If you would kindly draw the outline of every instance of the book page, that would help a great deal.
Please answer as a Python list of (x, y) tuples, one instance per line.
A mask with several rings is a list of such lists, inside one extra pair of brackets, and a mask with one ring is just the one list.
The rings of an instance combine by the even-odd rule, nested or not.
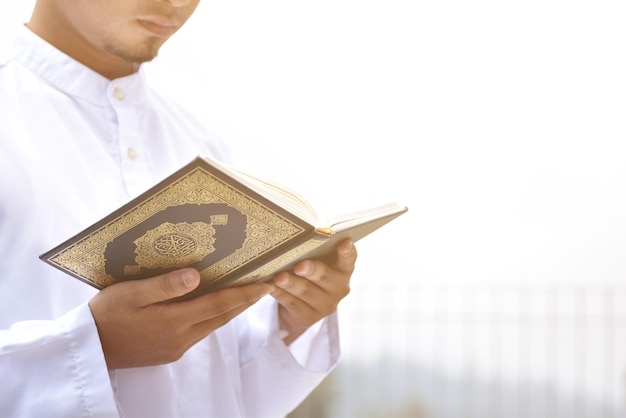
[(387, 215), (405, 210), (405, 208), (394, 202), (379, 206), (335, 216), (325, 221), (324, 225), (319, 226), (332, 229), (334, 233), (337, 233), (355, 226), (369, 221), (375, 219), (383, 217)]
[(307, 222), (312, 225), (316, 225), (320, 222), (317, 213), (310, 203), (301, 195), (293, 190), (274, 181), (257, 177), (220, 162), (205, 158), (205, 160), (216, 167), (259, 193), (265, 197), (275, 202), (279, 205), (298, 216)]

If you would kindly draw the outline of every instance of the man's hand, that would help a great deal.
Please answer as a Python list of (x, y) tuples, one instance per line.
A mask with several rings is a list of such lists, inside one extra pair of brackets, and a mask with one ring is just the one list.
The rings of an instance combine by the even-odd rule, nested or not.
[(273, 289), (272, 284), (255, 284), (217, 291), (189, 301), (174, 302), (169, 300), (188, 293), (197, 287), (200, 281), (199, 272), (193, 269), (183, 269), (152, 278), (118, 283), (104, 289), (90, 300), (89, 305), (96, 323), (108, 368), (113, 369), (154, 365), (167, 363), (177, 360), (192, 346), (203, 338), (235, 317)]
[(335, 260), (331, 263), (327, 264), (319, 260), (304, 260), (296, 264), (292, 272), (282, 272), (276, 275), (273, 282), (276, 287), (270, 294), (279, 302), (279, 314), (280, 328), (289, 332), (288, 336), (284, 338), (285, 344), (290, 344), (308, 328), (319, 320), (336, 311), (338, 304), (350, 291), (349, 281), (355, 266), (357, 252), (351, 240), (345, 240), (338, 245)]

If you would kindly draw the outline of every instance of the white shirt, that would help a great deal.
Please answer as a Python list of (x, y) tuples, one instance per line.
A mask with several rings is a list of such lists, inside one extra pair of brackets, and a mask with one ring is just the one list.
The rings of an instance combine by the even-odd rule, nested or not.
[(227, 148), (182, 109), (145, 86), (142, 72), (110, 81), (63, 54), (25, 28), (20, 28), (12, 53), (0, 60), (0, 376), (0, 416), (93, 417), (282, 417), (294, 409), (336, 364), (339, 355), (336, 315), (324, 319), (288, 348), (283, 343), (277, 325), (275, 301), (269, 296), (189, 350), (179, 361), (167, 365), (107, 371), (94, 320), (86, 303), (97, 290), (39, 261), (38, 256), (122, 205), (198, 155), (228, 159)]

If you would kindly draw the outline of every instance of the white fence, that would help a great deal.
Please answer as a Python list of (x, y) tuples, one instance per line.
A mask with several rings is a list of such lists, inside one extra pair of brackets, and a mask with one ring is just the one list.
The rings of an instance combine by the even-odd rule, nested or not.
[(323, 385), (292, 416), (297, 417), (315, 417), (350, 418), (354, 417), (501, 418), (626, 418), (625, 397), (626, 391), (626, 285), (606, 284), (526, 283), (522, 284), (476, 283), (431, 285), (416, 283), (410, 284), (357, 287), (342, 313), (344, 357), (340, 365)]

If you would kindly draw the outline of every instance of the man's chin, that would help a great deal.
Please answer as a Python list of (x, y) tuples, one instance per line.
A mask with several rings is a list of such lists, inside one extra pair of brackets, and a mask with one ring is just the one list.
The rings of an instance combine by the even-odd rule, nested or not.
[(155, 40), (151, 42), (146, 43), (140, 47), (130, 48), (115, 47), (115, 46), (107, 48), (109, 53), (127, 62), (140, 64), (145, 62), (149, 62), (155, 59), (157, 56), (162, 43)]

